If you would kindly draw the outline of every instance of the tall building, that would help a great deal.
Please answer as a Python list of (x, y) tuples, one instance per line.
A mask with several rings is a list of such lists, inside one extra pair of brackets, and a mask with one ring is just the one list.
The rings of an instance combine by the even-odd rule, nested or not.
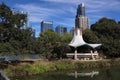
[(80, 3), (82, 4), (78, 5), (76, 18), (75, 21), (75, 28), (82, 28), (83, 30), (91, 28), (89, 26), (89, 20), (85, 15), (85, 7), (84, 3)]
[(85, 7), (84, 3), (80, 3), (82, 4), (78, 5), (77, 11), (77, 15), (80, 15), (85, 16)]
[(70, 30), (70, 34), (74, 35), (75, 26), (74, 28), (73, 26)]
[(59, 25), (55, 28), (55, 32), (56, 31), (58, 35), (61, 35), (65, 33), (66, 31), (67, 33), (67, 28), (63, 26)]
[(31, 29), (33, 38), (35, 39), (35, 31), (36, 31), (35, 27), (32, 27)]
[(53, 30), (53, 21), (42, 21), (41, 24), (41, 32), (44, 32), (48, 30)]

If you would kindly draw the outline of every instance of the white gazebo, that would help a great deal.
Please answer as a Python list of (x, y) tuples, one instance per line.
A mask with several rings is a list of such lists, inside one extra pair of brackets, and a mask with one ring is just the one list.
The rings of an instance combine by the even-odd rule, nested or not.
[(76, 56), (82, 56), (80, 57), (84, 56), (83, 57), (89, 56), (93, 57), (91, 58), (94, 59), (94, 56), (98, 56), (98, 52), (97, 54), (96, 50), (94, 54), (91, 50), (91, 53), (79, 53), (78, 55), (77, 51), (77, 47), (84, 46), (82, 45), (87, 45), (93, 48), (93, 49), (99, 46), (101, 46), (101, 44), (91, 44), (87, 43), (83, 40), (82, 31), (82, 30), (78, 28), (76, 29), (75, 29), (73, 38), (72, 41), (67, 45), (74, 47), (75, 49), (74, 55), (73, 53), (67, 53), (67, 56), (74, 56), (75, 61), (76, 60), (79, 58)]

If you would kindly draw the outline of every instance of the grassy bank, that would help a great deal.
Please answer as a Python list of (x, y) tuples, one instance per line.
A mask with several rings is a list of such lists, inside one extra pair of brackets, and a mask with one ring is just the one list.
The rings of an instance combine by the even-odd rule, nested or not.
[(68, 60), (54, 61), (48, 62), (50, 61), (40, 61), (32, 64), (26, 63), (22, 63), (15, 66), (11, 65), (8, 65), (8, 68), (4, 69), (4, 71), (6, 74), (7, 75), (12, 77), (13, 75), (16, 76), (21, 76), (34, 75), (44, 73), (50, 71), (64, 70), (73, 69), (78, 69), (93, 68), (103, 68), (107, 67), (120, 66), (120, 59), (109, 59), (109, 60), (93, 61), (78, 61)]

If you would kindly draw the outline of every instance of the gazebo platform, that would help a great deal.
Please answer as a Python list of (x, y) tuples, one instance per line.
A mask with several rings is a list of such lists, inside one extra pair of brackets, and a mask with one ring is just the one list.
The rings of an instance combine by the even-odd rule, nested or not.
[[(94, 53), (78, 53), (76, 54), (77, 58), (81, 60), (81, 59), (84, 60), (88, 60), (92, 59), (95, 60), (99, 58), (99, 54), (96, 52)], [(69, 58), (74, 58), (75, 54), (76, 53), (68, 53), (65, 55)]]

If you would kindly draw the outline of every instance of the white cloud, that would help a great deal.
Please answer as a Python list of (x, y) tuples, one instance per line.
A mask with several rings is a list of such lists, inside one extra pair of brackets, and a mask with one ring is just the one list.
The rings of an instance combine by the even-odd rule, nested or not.
[[(28, 16), (30, 16), (28, 18), (30, 22), (30, 25), (32, 24), (31, 23), (36, 23), (38, 25), (34, 25), (34, 24), (32, 26), (36, 26), (36, 34), (38, 37), (40, 30), (40, 22), (43, 20), (54, 20), (54, 22), (56, 25), (54, 26), (61, 24), (67, 27), (68, 26), (74, 25), (74, 22), (71, 23), (71, 16), (73, 16), (72, 20), (73, 18), (74, 20), (74, 15), (73, 14), (74, 10), (73, 7), (70, 7), (70, 9), (66, 9), (63, 5), (63, 7), (56, 8), (42, 7), (36, 4), (27, 4), (25, 5), (21, 4), (17, 4), (16, 7), (21, 10), (24, 11), (28, 12)], [(70, 14), (72, 15), (69, 15)]]
[(52, 10), (45, 8), (40, 7), (33, 4), (28, 4), (24, 5), (20, 4), (16, 6), (18, 7), (18, 8), (25, 11), (29, 13), (29, 18), (30, 22), (40, 22), (42, 18), (46, 18), (50, 16), (50, 13), (52, 13)]
[[(67, 26), (65, 27), (70, 27), (74, 26), (75, 23), (74, 22), (76, 14), (78, 4), (81, 4), (79, 3), (84, 2), (85, 4), (86, 10), (86, 14), (89, 19), (90, 17), (90, 20), (92, 23), (95, 22), (101, 18), (101, 17), (106, 16), (110, 17), (110, 16), (106, 15), (110, 13), (111, 13), (111, 14), (115, 12), (119, 12), (120, 10), (120, 1), (118, 0), (91, 0), (93, 1), (89, 0), (43, 0), (47, 2), (47, 4), (38, 3), (31, 3), (23, 5), (24, 4), (17, 4), (16, 7), (21, 10), (29, 12), (29, 19), (30, 23), (39, 23), (39, 26), (42, 20), (50, 20), (55, 21), (53, 22), (57, 25), (61, 24)], [(56, 4), (56, 6), (51, 5), (53, 4)], [(42, 6), (40, 6), (42, 5), (40, 4), (45, 5), (44, 6)], [(116, 16), (120, 17), (119, 15)], [(113, 14), (111, 17), (111, 18), (112, 18)], [(38, 0), (40, 1), (42, 1), (40, 0)], [(38, 26), (37, 28), (39, 28)], [(38, 34), (38, 31), (37, 32)]]
[(50, 18), (54, 17), (58, 18), (56, 17), (61, 18), (59, 17), (63, 18), (59, 15), (62, 15), (67, 14), (64, 8), (62, 9), (57, 8), (59, 9), (55, 8), (57, 9), (53, 8), (46, 7), (48, 8), (43, 7), (33, 4), (28, 4), (24, 5), (20, 4), (18, 5), (17, 3), (17, 8), (18, 8), (22, 10), (27, 11), (29, 13), (29, 17), (31, 18), (29, 18), (31, 22), (39, 22), (43, 19), (52, 19)]
[(45, 1), (58, 3), (70, 3), (75, 4), (81, 1), (82, 0), (43, 0)]
[(91, 9), (98, 10), (112, 10), (110, 9), (114, 10), (119, 9), (120, 3), (120, 1), (118, 0), (91, 0), (93, 1), (89, 0), (43, 0), (45, 1), (57, 3), (60, 3), (71, 4), (72, 7), (72, 5), (76, 6), (81, 3), (84, 2), (87, 9), (88, 7), (89, 11), (90, 9), (93, 10)]

